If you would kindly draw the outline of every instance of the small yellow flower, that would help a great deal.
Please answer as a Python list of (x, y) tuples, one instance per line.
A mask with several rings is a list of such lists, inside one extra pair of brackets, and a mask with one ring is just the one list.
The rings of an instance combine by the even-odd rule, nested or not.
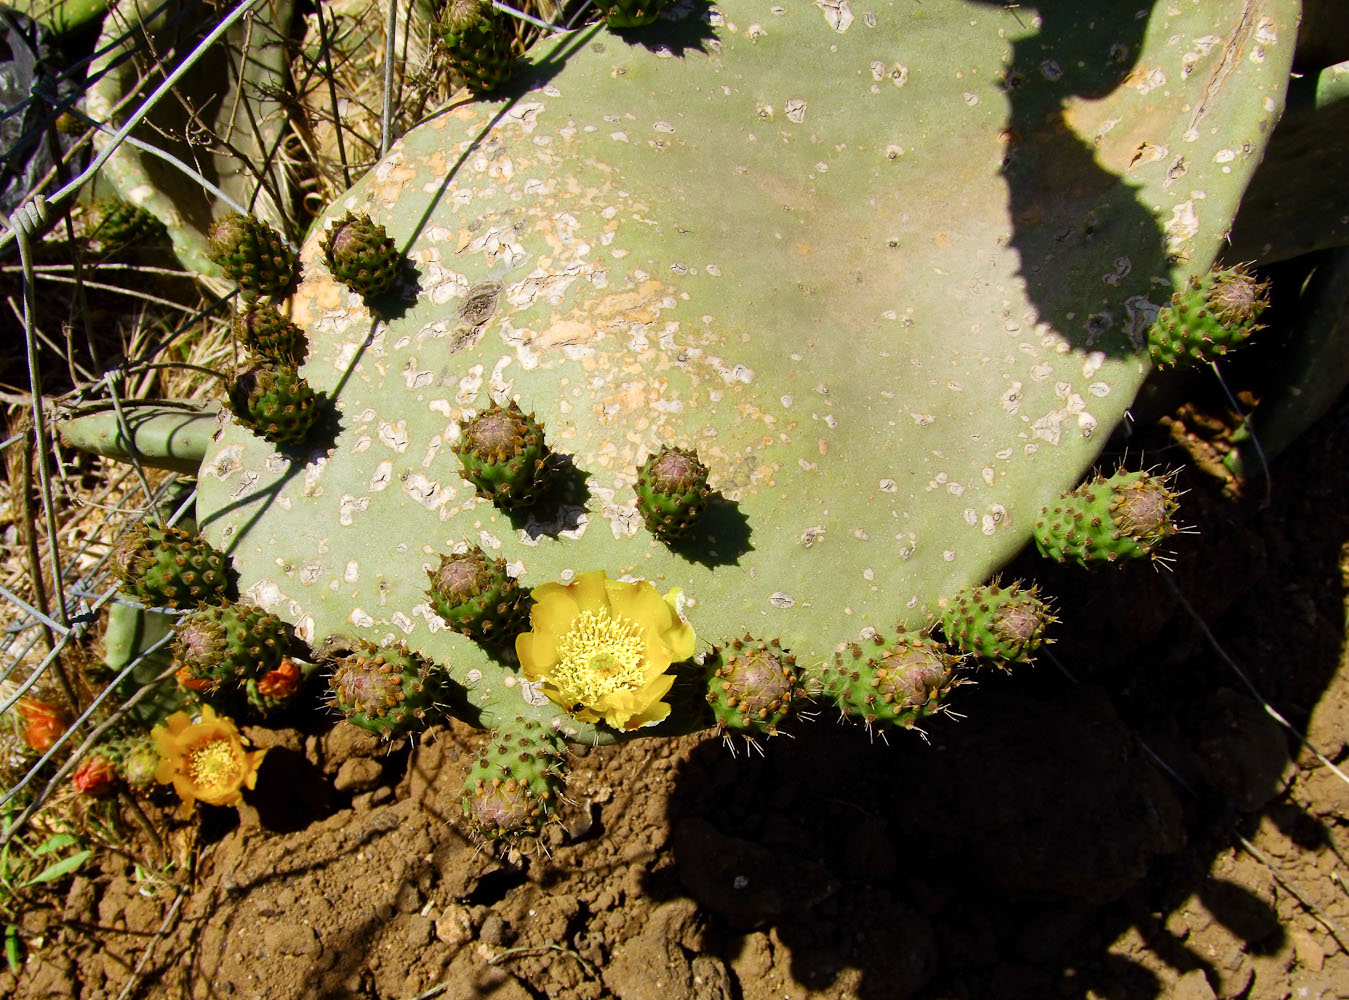
[(202, 707), (201, 723), (193, 723), (186, 712), (175, 713), (151, 731), (161, 761), (154, 779), (161, 783), (172, 783), (182, 802), (178, 814), (184, 818), (189, 816), (196, 800), (213, 805), (236, 805), (241, 799), (241, 787), (255, 787), (258, 766), (266, 750), (246, 751), (247, 742), (238, 731), (233, 721), (225, 717), (218, 717), (210, 705)]
[(516, 637), (516, 649), (525, 677), (537, 682), (546, 696), (582, 722), (604, 722), (618, 730), (631, 730), (659, 723), (670, 713), (670, 706), (661, 700), (675, 681), (670, 666), (691, 657), (695, 648), (694, 628), (676, 611), (677, 590), (663, 597), (650, 582), (630, 583), (608, 579), (603, 570), (580, 574), (572, 584), (549, 583), (532, 590), (531, 630)]

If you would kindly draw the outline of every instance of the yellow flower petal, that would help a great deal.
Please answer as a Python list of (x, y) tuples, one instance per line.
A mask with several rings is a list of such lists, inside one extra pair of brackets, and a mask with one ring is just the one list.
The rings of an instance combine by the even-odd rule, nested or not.
[(676, 591), (664, 598), (650, 581), (629, 582), (609, 579), (602, 570), (580, 574), (570, 585), (551, 583), (535, 589), (530, 631), (517, 636), (516, 649), (525, 676), (540, 683), (540, 692), (582, 722), (603, 722), (619, 730), (654, 724), (669, 715), (670, 707), (662, 701), (675, 680), (670, 665), (688, 658), (695, 652), (693, 626), (681, 619), (675, 608)]

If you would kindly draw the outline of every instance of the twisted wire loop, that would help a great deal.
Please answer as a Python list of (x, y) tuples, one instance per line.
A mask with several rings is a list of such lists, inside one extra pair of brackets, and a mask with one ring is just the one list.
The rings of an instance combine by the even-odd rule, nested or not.
[(31, 241), (36, 240), (46, 233), (53, 223), (52, 216), (47, 199), (41, 194), (35, 194), (19, 206), (10, 216), (7, 221), (10, 229), (16, 236)]

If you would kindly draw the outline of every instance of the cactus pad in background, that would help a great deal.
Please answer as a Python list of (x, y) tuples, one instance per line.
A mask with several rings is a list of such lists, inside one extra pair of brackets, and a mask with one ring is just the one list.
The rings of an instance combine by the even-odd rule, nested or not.
[(278, 444), (288, 444), (302, 441), (308, 434), (319, 414), (317, 395), (294, 367), (276, 364), (263, 364), (240, 376), (231, 387), (229, 397), (230, 408), (238, 422), (267, 441)]
[[(419, 273), (420, 294), (404, 315), (375, 320), (321, 267), (308, 266), (292, 313), (312, 341), (304, 376), (331, 397), (341, 428), (330, 450), (281, 454), (237, 427), (226, 427), (205, 456), (198, 500), (203, 529), (235, 558), (244, 590), (312, 642), (354, 630), (381, 642), (397, 639), (447, 669), (467, 691), (467, 718), (490, 727), (521, 716), (554, 723), (579, 741), (613, 741), (612, 726), (581, 720), (468, 638), (442, 626), (424, 591), (441, 553), (467, 539), (508, 562), (523, 588), (599, 571), (684, 591), (688, 622), (713, 643), (746, 633), (777, 637), (808, 671), (872, 630), (919, 626), (941, 597), (986, 580), (1028, 540), (1040, 508), (1079, 480), (1129, 405), (1148, 367), (1142, 348), (1157, 307), (1215, 256), (1283, 97), (1297, 16), (1292, 0), (1158, 5), (1145, 17), (1113, 3), (1061, 6), (1033, 15), (959, 0), (795, 7), (729, 0), (679, 37), (705, 36), (671, 59), (657, 32), (647, 46), (592, 28), (554, 43), (508, 102), (460, 102), (410, 133), (328, 213), (364, 212), (380, 219)], [(562, 464), (554, 488), (533, 507), (503, 512), (479, 497), (454, 458), (471, 415), (518, 400), (536, 411)], [(664, 446), (697, 450), (713, 491), (702, 521), (674, 548), (645, 533), (634, 493), (637, 465)], [(937, 705), (950, 677), (931, 663), (932, 681), (914, 715)], [(317, 235), (301, 250), (306, 266), (321, 259)]]
[(1072, 561), (1084, 566), (1149, 557), (1159, 559), (1158, 545), (1180, 531), (1174, 520), (1177, 504), (1176, 495), (1169, 488), (1170, 474), (1158, 476), (1143, 471), (1129, 472), (1120, 471), (1108, 478), (1100, 476), (1062, 495), (1059, 500), (1044, 507), (1036, 523), (1034, 536), (1039, 551), (1047, 557), (1062, 562)]
[(175, 608), (191, 608), (209, 602), (220, 601), (227, 596), (230, 580), (229, 561), (225, 555), (199, 536), (178, 528), (142, 523), (132, 530), (119, 546), (113, 561), (114, 572), (127, 593), (151, 605)]
[(1244, 342), (1262, 326), (1257, 321), (1268, 305), (1269, 282), (1259, 281), (1242, 265), (1229, 268), (1215, 268), (1200, 277), (1191, 277), (1182, 289), (1173, 295), (1170, 303), (1162, 308), (1148, 334), (1149, 350), (1154, 363), (1161, 367), (1207, 362)]
[(395, 284), (401, 259), (393, 242), (383, 227), (365, 215), (350, 212), (333, 223), (321, 241), (325, 262), (334, 276), (354, 292), (366, 299), (386, 294)]

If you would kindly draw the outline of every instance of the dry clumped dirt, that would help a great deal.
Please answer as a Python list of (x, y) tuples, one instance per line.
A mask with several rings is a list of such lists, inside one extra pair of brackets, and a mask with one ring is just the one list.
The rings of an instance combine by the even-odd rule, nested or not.
[[(1011, 675), (982, 672), (956, 694), (954, 715), (885, 739), (822, 714), (757, 747), (727, 746), (710, 734), (576, 750), (565, 809), (539, 840), (515, 851), (474, 843), (459, 822), (458, 789), (484, 735), (455, 722), (393, 748), (315, 714), (301, 728), (248, 730), (268, 752), (257, 788), (241, 810), (204, 809), (199, 824), (173, 824), (165, 799), (166, 852), (191, 864), (162, 867), (159, 877), (114, 854), (70, 883), (59, 912), (30, 911), (24, 931), (35, 944), (22, 980), (0, 975), (0, 992), (18, 997), (492, 998), (496, 1000), (757, 1000), (1042, 997), (1317, 1000), (1349, 996), (1348, 784), (1330, 765), (1346, 759), (1349, 671), (1343, 663), (1349, 471), (1341, 461), (1343, 409), (1275, 465), (1273, 504), (1228, 496), (1200, 473), (1181, 472), (1187, 518), (1200, 532), (1178, 539), (1174, 573), (1139, 565), (1088, 577), (1024, 562), (1006, 576), (1035, 574), (1064, 619), (1051, 657)], [(1304, 747), (1253, 697), (1246, 680), (1308, 740)], [(1232, 664), (1208, 640), (1195, 615), (1209, 623)]]

